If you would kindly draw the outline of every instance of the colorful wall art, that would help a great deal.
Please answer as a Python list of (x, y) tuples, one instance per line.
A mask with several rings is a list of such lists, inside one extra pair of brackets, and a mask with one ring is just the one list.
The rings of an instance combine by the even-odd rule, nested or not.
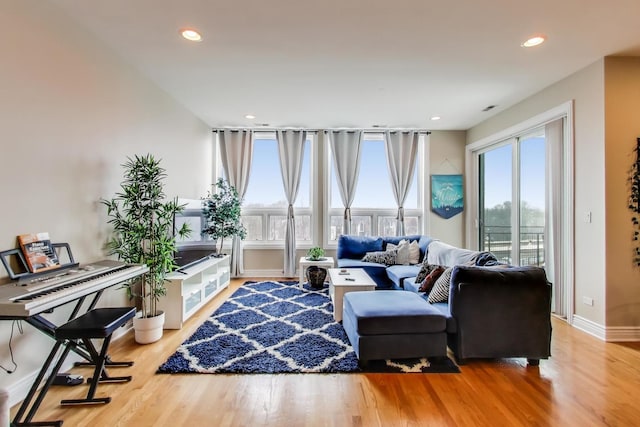
[(431, 175), (431, 185), (432, 211), (443, 218), (448, 219), (462, 212), (464, 208), (463, 191), (463, 179), (462, 175)]

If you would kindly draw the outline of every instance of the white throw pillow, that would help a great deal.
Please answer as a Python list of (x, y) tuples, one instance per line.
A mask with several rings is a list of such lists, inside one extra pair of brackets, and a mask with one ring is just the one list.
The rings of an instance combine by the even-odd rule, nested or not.
[(409, 247), (409, 264), (414, 265), (414, 264), (418, 264), (420, 261), (420, 248), (418, 243), (419, 242), (415, 240), (410, 242)]
[(396, 261), (396, 265), (409, 265), (410, 248), (409, 242), (404, 239), (400, 241), (398, 245), (393, 244), (389, 242), (386, 247), (387, 250), (396, 250), (397, 252)]

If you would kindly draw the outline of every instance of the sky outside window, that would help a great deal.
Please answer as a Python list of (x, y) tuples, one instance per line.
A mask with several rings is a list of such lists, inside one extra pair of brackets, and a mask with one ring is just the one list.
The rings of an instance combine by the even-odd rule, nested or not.
[[(256, 139), (254, 143), (251, 169), (248, 187), (244, 199), (243, 207), (247, 208), (266, 207), (288, 207), (286, 200), (281, 172), (277, 142), (275, 139)], [(294, 206), (296, 207), (309, 207), (311, 194), (310, 175), (310, 143), (308, 139), (305, 143), (304, 155), (298, 194)]]
[[(532, 207), (544, 210), (545, 204), (545, 183), (544, 168), (545, 160), (544, 137), (527, 138), (527, 143), (520, 146), (521, 167), (521, 191), (527, 195), (526, 201)], [(485, 165), (484, 176), (486, 189), (485, 198), (485, 208), (492, 208), (512, 199), (511, 189), (512, 177), (512, 152), (511, 145), (506, 145), (485, 153), (484, 157)]]
[[(383, 140), (363, 140), (358, 181), (352, 208), (397, 209), (397, 204), (393, 192), (387, 164), (385, 144)], [(417, 161), (413, 176), (411, 186), (404, 205), (405, 210), (418, 208)], [(331, 177), (331, 208), (344, 208), (340, 194), (336, 175), (332, 164)]]

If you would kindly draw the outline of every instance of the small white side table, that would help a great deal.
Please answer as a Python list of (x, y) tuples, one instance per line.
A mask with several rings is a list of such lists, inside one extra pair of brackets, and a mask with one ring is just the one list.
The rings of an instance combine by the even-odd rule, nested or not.
[(315, 266), (327, 268), (334, 268), (334, 259), (331, 257), (324, 257), (319, 260), (310, 260), (306, 257), (302, 256), (299, 261), (299, 287), (302, 288), (305, 282), (305, 275), (307, 267), (311, 266)]
[(353, 268), (345, 269), (343, 274), (343, 269), (333, 268), (328, 270), (328, 274), (330, 281), (329, 290), (329, 294), (333, 304), (334, 310), (334, 319), (338, 322), (342, 321), (343, 313), (343, 299), (345, 294), (349, 292), (362, 291), (375, 291), (376, 287), (376, 283), (369, 276), (364, 269)]

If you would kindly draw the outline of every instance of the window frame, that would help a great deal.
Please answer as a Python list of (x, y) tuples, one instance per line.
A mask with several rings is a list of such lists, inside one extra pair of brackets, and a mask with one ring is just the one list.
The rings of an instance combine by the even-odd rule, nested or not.
[[(331, 218), (336, 216), (343, 217), (344, 213), (344, 207), (336, 208), (331, 208), (332, 174), (332, 158), (330, 145), (326, 136), (323, 145), (325, 149), (323, 159), (324, 181), (323, 208), (323, 234), (322, 238), (324, 247), (328, 249), (337, 249), (337, 240), (331, 240)], [(427, 197), (425, 179), (426, 174), (422, 172), (428, 159), (426, 159), (426, 146), (428, 142), (426, 135), (421, 133), (418, 144), (418, 150), (416, 154), (415, 176), (417, 185), (417, 207), (409, 209), (404, 208), (404, 217), (417, 217), (418, 223), (418, 234), (422, 234), (426, 227), (425, 216), (425, 201)], [(351, 216), (369, 216), (371, 221), (371, 236), (378, 236), (378, 217), (397, 217), (397, 208), (365, 208), (351, 207)], [(384, 141), (385, 132), (366, 132), (362, 139)]]
[(562, 104), (493, 134), (467, 144), (465, 155), (465, 187), (471, 189), (468, 193), (468, 201), (465, 206), (466, 224), (466, 246), (470, 248), (478, 248), (479, 206), (478, 181), (478, 156), (488, 149), (492, 145), (497, 147), (498, 143), (506, 141), (516, 136), (526, 135), (529, 131), (559, 118), (565, 118), (565, 130), (563, 151), (564, 159), (562, 183), (564, 192), (562, 205), (561, 224), (564, 245), (560, 250), (561, 254), (555, 257), (563, 260), (561, 276), (562, 289), (554, 290), (558, 295), (562, 295), (562, 304), (567, 323), (572, 324), (575, 305), (574, 298), (575, 289), (574, 274), (574, 230), (573, 224), (574, 212), (573, 202), (574, 198), (573, 173), (574, 169), (574, 135), (573, 131), (574, 115), (573, 101), (568, 101)]
[[(318, 190), (315, 166), (317, 156), (316, 152), (317, 140), (316, 132), (307, 131), (307, 140), (309, 144), (309, 201), (310, 205), (307, 207), (294, 207), (295, 217), (310, 215), (310, 226), (311, 240), (302, 240), (296, 239), (296, 248), (301, 249), (312, 247), (317, 235), (317, 230), (314, 226), (315, 221), (314, 208), (315, 195)], [(287, 207), (278, 208), (272, 207), (264, 208), (266, 207), (248, 208), (242, 205), (242, 216), (260, 216), (262, 219), (262, 230), (263, 240), (243, 240), (243, 247), (246, 249), (282, 249), (284, 246), (284, 240), (269, 240), (269, 226), (271, 218), (275, 216), (287, 216)], [(276, 131), (254, 131), (253, 140), (255, 145), (257, 139), (268, 140), (276, 140)], [(254, 157), (252, 161), (257, 161)]]

